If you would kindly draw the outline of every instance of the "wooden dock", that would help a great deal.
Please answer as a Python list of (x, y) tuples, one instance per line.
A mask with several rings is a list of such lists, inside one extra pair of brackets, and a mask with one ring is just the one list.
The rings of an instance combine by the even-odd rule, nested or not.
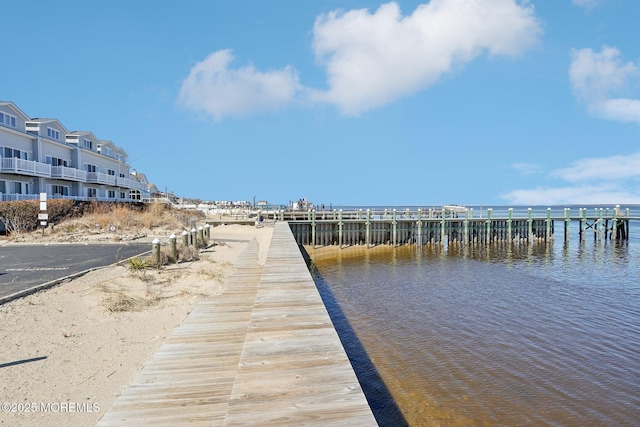
[(222, 294), (199, 303), (181, 325), (172, 334), (138, 376), (100, 420), (98, 426), (176, 426), (180, 425), (225, 426), (248, 425), (317, 425), (372, 426), (377, 424), (362, 390), (287, 223), (276, 223), (264, 268), (257, 263), (257, 242), (253, 241), (234, 264), (235, 271)]
[(556, 222), (562, 225), (565, 241), (569, 241), (572, 222), (577, 225), (579, 239), (584, 241), (589, 233), (593, 233), (594, 239), (629, 240), (629, 221), (640, 221), (640, 215), (632, 216), (628, 210), (622, 210), (617, 207), (611, 210), (597, 209), (589, 213), (586, 209), (571, 210), (565, 207), (561, 216), (553, 216), (549, 208), (544, 215), (534, 216), (531, 208), (524, 215), (518, 216), (510, 208), (504, 216), (494, 216), (492, 209), (488, 209), (485, 217), (474, 216), (473, 209), (453, 214), (431, 209), (425, 211), (419, 210), (347, 211), (280, 212), (280, 219), (288, 221), (298, 245), (320, 246), (335, 245), (342, 246), (364, 245), (368, 246), (413, 244), (417, 245), (484, 244), (496, 242), (524, 242), (551, 241), (555, 238)]

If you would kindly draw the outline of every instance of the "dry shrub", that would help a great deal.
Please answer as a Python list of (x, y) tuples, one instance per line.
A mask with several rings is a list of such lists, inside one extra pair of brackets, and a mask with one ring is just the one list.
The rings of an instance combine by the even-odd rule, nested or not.
[(179, 251), (178, 255), (179, 261), (184, 262), (196, 261), (200, 259), (199, 256), (199, 251), (195, 248), (192, 246), (182, 246)]
[(198, 274), (202, 275), (211, 280), (215, 280), (216, 282), (221, 283), (224, 278), (224, 274), (223, 271), (219, 270), (208, 270), (202, 269), (198, 271)]
[[(117, 234), (142, 235), (147, 235), (150, 231), (159, 233), (172, 232), (179, 232), (185, 229), (191, 229), (194, 221), (205, 218), (204, 213), (197, 211), (176, 209), (161, 203), (146, 204), (132, 203), (97, 202), (82, 202), (60, 199), (48, 201), (48, 211), (50, 220), (56, 224), (55, 231), (59, 233), (76, 234), (99, 234), (104, 232), (112, 225), (117, 226)], [(39, 203), (35, 201), (22, 201), (18, 202), (0, 202), (0, 221), (4, 222), (8, 234), (15, 234), (36, 229), (38, 223)]]
[(207, 292), (194, 288), (186, 288), (181, 290), (179, 294), (177, 296), (185, 298), (194, 297), (208, 297), (210, 294)]
[(145, 308), (157, 305), (161, 298), (159, 293), (148, 288), (146, 295), (142, 297), (130, 295), (122, 291), (117, 291), (106, 297), (102, 302), (102, 304), (108, 312), (114, 313), (115, 312), (140, 311)]
[(140, 214), (140, 221), (141, 225), (149, 229), (162, 226), (169, 228), (180, 228), (180, 223), (176, 224), (176, 220), (169, 214), (170, 209), (163, 204), (157, 203), (147, 205), (145, 211)]
[(85, 208), (85, 212), (89, 214), (97, 215), (106, 214), (111, 210), (112, 205), (107, 203), (92, 201), (90, 205), (89, 206)]
[(54, 199), (47, 202), (47, 210), (49, 217), (49, 222), (57, 222), (62, 219), (71, 215), (74, 213), (75, 203), (73, 200), (63, 199)]
[(32, 229), (37, 225), (37, 221), (39, 210), (39, 202), (30, 200), (4, 202), (0, 203), (0, 221), (4, 224), (7, 234), (19, 234)]
[(151, 229), (157, 227), (163, 227), (171, 229), (181, 229), (183, 226), (181, 215), (172, 209), (160, 203), (138, 206), (127, 204), (99, 203), (94, 203), (88, 211), (83, 217), (83, 221), (87, 224), (88, 228), (92, 228), (97, 224), (102, 228), (112, 225), (125, 229)]

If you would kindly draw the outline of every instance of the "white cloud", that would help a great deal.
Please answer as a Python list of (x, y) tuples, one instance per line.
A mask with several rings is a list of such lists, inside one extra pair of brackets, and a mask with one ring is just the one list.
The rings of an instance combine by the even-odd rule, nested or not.
[(509, 204), (518, 205), (544, 205), (548, 206), (555, 205), (582, 204), (586, 205), (603, 204), (640, 204), (640, 193), (628, 191), (619, 188), (612, 183), (601, 185), (587, 185), (552, 188), (539, 187), (534, 189), (520, 190), (516, 190), (504, 195), (503, 199), (507, 200)]
[(544, 171), (544, 167), (538, 164), (521, 162), (511, 164), (511, 168), (514, 169), (523, 175), (529, 175), (541, 173)]
[(618, 155), (602, 158), (589, 158), (576, 161), (571, 166), (554, 171), (553, 175), (570, 182), (591, 180), (604, 181), (610, 181), (634, 178), (640, 178), (640, 152), (629, 155)]
[(599, 3), (599, 0), (572, 0), (572, 3), (577, 6), (582, 7), (586, 9), (592, 9), (596, 7)]
[(238, 68), (230, 68), (233, 57), (230, 50), (220, 50), (211, 54), (192, 68), (188, 77), (183, 81), (178, 102), (186, 108), (205, 112), (217, 120), (227, 116), (236, 116), (287, 105), (297, 99), (334, 104), (345, 114), (356, 115), (432, 85), (444, 74), (471, 61), (485, 51), (492, 55), (514, 56), (523, 52), (537, 41), (541, 33), (541, 28), (534, 14), (534, 8), (525, 0), (520, 4), (515, 0), (432, 0), (428, 3), (421, 5), (409, 16), (402, 16), (396, 3), (386, 3), (373, 13), (363, 9), (344, 12), (334, 11), (317, 17), (313, 30), (313, 47), (316, 58), (326, 67), (328, 78), (328, 90), (304, 88), (300, 85), (296, 71), (289, 66), (279, 70), (262, 72), (249, 65)]
[(598, 114), (604, 118), (624, 122), (636, 122), (640, 123), (640, 99), (616, 98), (618, 99), (606, 99), (594, 106)]
[(385, 4), (372, 14), (366, 9), (344, 12), (334, 11), (316, 18), (313, 45), (317, 59), (327, 66), (329, 90), (316, 93), (316, 99), (336, 104), (345, 114), (357, 114), (395, 100), (402, 96), (428, 87), (453, 68), (469, 62), (486, 50), (491, 55), (518, 55), (537, 42), (541, 30), (532, 6), (518, 4), (513, 0), (432, 0), (427, 4), (420, 5), (410, 16), (402, 16), (396, 2)]
[(604, 46), (599, 54), (591, 49), (572, 50), (571, 55), (572, 61), (569, 71), (570, 82), (576, 95), (585, 102), (590, 112), (599, 117), (624, 122), (635, 122), (640, 123), (640, 100), (627, 97), (640, 74), (638, 66), (630, 62), (623, 65), (620, 51), (616, 48)]
[(538, 187), (534, 189), (520, 189), (512, 191), (502, 196), (508, 203), (522, 205), (595, 204), (636, 204), (640, 203), (640, 152), (627, 155), (617, 155), (601, 158), (591, 158), (581, 159), (564, 168), (557, 169), (548, 175), (553, 178), (557, 178), (563, 181), (563, 185), (552, 187)]
[(282, 69), (263, 72), (256, 70), (252, 64), (234, 69), (228, 67), (234, 58), (230, 50), (221, 50), (212, 53), (202, 61), (197, 63), (191, 70), (189, 75), (182, 83), (179, 95), (179, 103), (186, 108), (204, 112), (217, 120), (230, 116), (240, 116), (255, 112), (284, 107), (291, 103), (301, 89), (296, 72), (289, 66)]

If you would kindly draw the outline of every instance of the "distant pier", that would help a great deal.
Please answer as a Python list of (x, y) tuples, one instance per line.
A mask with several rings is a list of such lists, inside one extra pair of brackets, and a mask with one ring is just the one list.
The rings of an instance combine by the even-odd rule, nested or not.
[(525, 214), (515, 214), (512, 208), (505, 214), (495, 216), (492, 209), (487, 209), (485, 217), (477, 216), (472, 209), (449, 211), (441, 209), (405, 210), (386, 209), (382, 210), (282, 211), (270, 214), (274, 219), (288, 222), (298, 245), (324, 246), (335, 245), (340, 247), (358, 245), (374, 246), (381, 245), (444, 245), (453, 243), (466, 244), (485, 244), (495, 242), (553, 242), (557, 223), (563, 228), (565, 242), (570, 240), (572, 223), (577, 223), (577, 235), (582, 242), (591, 233), (595, 240), (629, 240), (629, 221), (640, 220), (640, 216), (631, 216), (629, 209), (616, 208), (576, 209), (564, 208), (561, 216), (553, 216), (551, 208), (547, 209), (544, 215), (536, 214), (529, 208)]

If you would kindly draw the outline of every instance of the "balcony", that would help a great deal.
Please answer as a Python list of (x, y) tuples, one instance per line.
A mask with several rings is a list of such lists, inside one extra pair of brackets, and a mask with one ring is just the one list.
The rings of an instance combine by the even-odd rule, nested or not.
[(102, 173), (98, 172), (87, 172), (86, 182), (93, 183), (115, 185), (116, 180), (115, 176)]
[(138, 181), (127, 178), (119, 177), (117, 179), (117, 185), (120, 187), (137, 189), (139, 184)]
[(51, 166), (51, 178), (57, 178), (77, 181), (86, 182), (87, 178), (87, 172), (83, 170), (76, 169), (63, 166)]
[(34, 161), (26, 160), (18, 158), (2, 158), (2, 160), (0, 168), (2, 172), (42, 177), (51, 177), (51, 165)]

